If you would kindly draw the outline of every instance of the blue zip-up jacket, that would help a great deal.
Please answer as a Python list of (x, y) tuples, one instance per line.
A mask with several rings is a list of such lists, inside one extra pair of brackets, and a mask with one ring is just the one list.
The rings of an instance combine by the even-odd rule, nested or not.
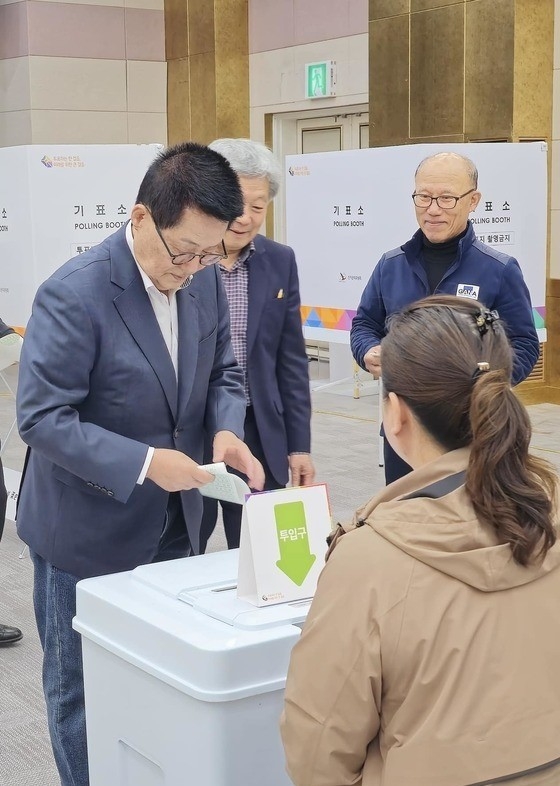
[[(448, 269), (433, 294), (448, 294), (474, 297), (491, 309), (496, 309), (504, 323), (515, 354), (512, 378), (513, 385), (523, 381), (531, 372), (539, 356), (539, 341), (534, 324), (530, 295), (517, 260), (478, 241), (471, 223), (467, 232), (459, 242), (457, 259)], [(401, 247), (385, 253), (376, 266), (364, 291), (351, 329), (350, 338), (352, 353), (357, 363), (365, 370), (364, 356), (370, 348), (380, 343), (386, 332), (386, 318), (415, 301), (430, 295), (428, 280), (422, 261), (423, 234), (419, 229), (411, 239)]]

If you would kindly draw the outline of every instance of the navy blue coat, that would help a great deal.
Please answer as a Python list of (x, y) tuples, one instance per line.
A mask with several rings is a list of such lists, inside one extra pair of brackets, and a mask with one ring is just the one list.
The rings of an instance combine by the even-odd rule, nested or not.
[(254, 240), (255, 250), (249, 263), (247, 342), (247, 369), (249, 386), (255, 418), (267, 462), (277, 482), (284, 485), (288, 482), (288, 454), (294, 452), (310, 452), (311, 446), (310, 428), (311, 408), (309, 385), (308, 363), (302, 329), (298, 273), (293, 249), (258, 235)]
[[(470, 223), (467, 233), (459, 242), (458, 257), (445, 273), (434, 294), (448, 294), (474, 297), (490, 309), (496, 309), (504, 322), (514, 353), (513, 384), (519, 383), (529, 375), (539, 357), (539, 341), (534, 322), (530, 296), (517, 260), (477, 240), (473, 227)], [(431, 294), (426, 273), (421, 260), (423, 237), (419, 229), (411, 239), (401, 247), (385, 253), (376, 266), (362, 296), (357, 313), (353, 320), (350, 337), (352, 353), (357, 363), (364, 369), (363, 357), (371, 347), (379, 343), (385, 335), (387, 317), (415, 301)]]

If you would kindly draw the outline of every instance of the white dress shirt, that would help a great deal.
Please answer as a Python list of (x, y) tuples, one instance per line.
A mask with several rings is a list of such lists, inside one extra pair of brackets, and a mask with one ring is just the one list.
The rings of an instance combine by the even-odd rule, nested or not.
[[(144, 285), (173, 364), (176, 378), (178, 374), (178, 320), (176, 296), (176, 292), (164, 293), (158, 290), (139, 264), (134, 254), (132, 228), (130, 220), (126, 228), (126, 239), (132, 255), (140, 273)], [(137, 484), (142, 484), (145, 478), (155, 450), (153, 447), (149, 447), (141, 472), (137, 480)]]

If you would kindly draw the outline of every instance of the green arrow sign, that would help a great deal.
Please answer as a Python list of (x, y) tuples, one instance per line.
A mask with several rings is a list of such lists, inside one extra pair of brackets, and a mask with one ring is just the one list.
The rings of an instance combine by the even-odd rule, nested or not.
[(276, 563), (277, 567), (292, 581), (299, 586), (303, 584), (316, 559), (316, 555), (310, 553), (309, 539), (307, 529), (304, 505), (300, 500), (295, 502), (276, 504), (274, 509), (280, 558)]

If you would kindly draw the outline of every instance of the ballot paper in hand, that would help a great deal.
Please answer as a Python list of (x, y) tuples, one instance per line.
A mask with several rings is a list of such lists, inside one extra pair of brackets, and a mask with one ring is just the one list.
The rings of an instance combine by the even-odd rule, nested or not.
[(214, 475), (214, 481), (204, 485), (199, 488), (201, 495), (217, 499), (242, 505), (244, 504), (246, 495), (252, 494), (246, 482), (236, 475), (228, 472), (225, 463), (219, 462), (207, 465), (201, 465), (201, 468)]

